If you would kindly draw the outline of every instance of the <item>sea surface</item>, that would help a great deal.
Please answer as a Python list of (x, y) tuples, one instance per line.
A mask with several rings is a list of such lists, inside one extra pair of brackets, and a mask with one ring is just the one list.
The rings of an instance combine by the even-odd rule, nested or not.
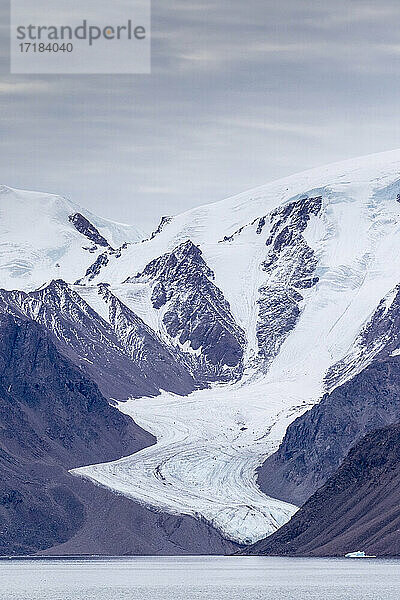
[(0, 598), (6, 600), (193, 600), (373, 600), (398, 600), (400, 596), (400, 561), (388, 559), (329, 559), (253, 557), (135, 557), (131, 558), (57, 559), (0, 559)]

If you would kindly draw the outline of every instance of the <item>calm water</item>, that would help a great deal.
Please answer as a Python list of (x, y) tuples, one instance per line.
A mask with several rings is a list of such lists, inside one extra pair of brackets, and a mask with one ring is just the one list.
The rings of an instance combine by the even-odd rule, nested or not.
[(169, 600), (336, 600), (398, 600), (400, 596), (400, 561), (393, 560), (355, 559), (301, 559), (241, 557), (140, 558), (123, 559), (51, 560), (0, 560), (0, 600)]

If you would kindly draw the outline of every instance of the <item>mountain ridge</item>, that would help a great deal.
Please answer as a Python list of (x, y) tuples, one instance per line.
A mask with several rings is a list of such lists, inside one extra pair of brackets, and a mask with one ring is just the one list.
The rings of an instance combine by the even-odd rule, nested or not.
[(400, 482), (399, 466), (400, 450), (400, 425), (392, 425), (369, 433), (352, 448), (338, 469), (305, 503), (289, 522), (269, 538), (258, 542), (242, 551), (243, 554), (294, 556), (345, 556), (347, 553), (362, 550), (368, 555), (379, 556), (398, 556), (400, 552), (399, 524), (400, 520), (399, 498)]

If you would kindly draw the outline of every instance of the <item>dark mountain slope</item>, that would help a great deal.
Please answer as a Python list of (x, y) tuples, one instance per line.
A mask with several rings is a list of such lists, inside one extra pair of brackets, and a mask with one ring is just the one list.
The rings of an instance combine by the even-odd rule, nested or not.
[(157, 383), (158, 387), (164, 390), (178, 390), (182, 394), (188, 393), (199, 386), (190, 372), (190, 365), (184, 353), (175, 348), (164, 343), (157, 334), (118, 298), (110, 291), (107, 285), (99, 284), (98, 290), (108, 307), (108, 320), (121, 346), (133, 363), (135, 368), (146, 375), (146, 379)]
[(214, 529), (203, 521), (187, 516), (179, 516), (156, 512), (136, 503), (125, 497), (114, 494), (108, 490), (94, 485), (90, 482), (74, 477), (73, 489), (85, 507), (85, 520), (81, 528), (65, 542), (40, 552), (40, 554), (48, 556), (73, 555), (171, 555), (213, 555), (230, 554), (238, 549), (237, 545), (225, 539)]
[[(126, 308), (124, 315), (124, 324), (130, 335), (128, 340), (124, 339), (118, 329), (103, 319), (72, 289), (63, 280), (55, 280), (43, 289), (29, 293), (14, 291), (0, 290), (0, 308), (2, 312), (10, 313), (23, 318), (27, 317), (41, 324), (51, 333), (56, 344), (63, 355), (67, 356), (96, 382), (103, 394), (108, 398), (119, 400), (125, 400), (129, 397), (151, 396), (158, 395), (161, 388), (183, 395), (190, 393), (196, 386), (193, 378), (184, 365), (182, 366), (167, 346), (133, 313)], [(143, 348), (146, 348), (147, 357), (143, 358)]]
[(234, 547), (208, 527), (191, 519), (156, 514), (130, 501), (69, 474), (68, 469), (89, 464), (117, 459), (154, 443), (154, 438), (109, 404), (95, 385), (68, 359), (60, 354), (46, 331), (36, 323), (7, 315), (0, 316), (0, 554), (29, 554), (59, 546), (55, 553), (84, 552), (99, 554), (116, 553), (170, 553), (226, 551)]
[[(0, 380), (2, 403), (0, 410), (3, 426), (1, 432), (3, 447), (11, 451), (15, 442), (17, 448), (24, 446), (25, 454), (33, 457), (50, 456), (64, 461), (65, 465), (98, 458), (100, 450), (109, 461), (123, 453), (134, 452), (153, 443), (155, 438), (140, 428), (130, 419), (111, 406), (100, 393), (98, 387), (67, 359), (59, 353), (49, 336), (40, 326), (30, 321), (19, 320), (9, 315), (0, 315)], [(9, 418), (17, 420), (23, 429), (7, 431), (10, 424)]]
[(291, 520), (274, 534), (245, 550), (245, 554), (340, 556), (352, 551), (363, 550), (368, 554), (379, 555), (400, 555), (400, 426), (396, 425), (377, 430), (367, 435), (351, 450), (341, 466), (330, 478), (304, 505)]
[(259, 484), (262, 490), (269, 495), (288, 501), (300, 506), (318, 489), (339, 466), (351, 447), (365, 434), (380, 427), (400, 422), (400, 356), (395, 356), (373, 363), (352, 379), (336, 389), (330, 394), (325, 395), (319, 404), (297, 419), (289, 426), (278, 451), (266, 460), (259, 470)]
[(0, 467), (1, 477), (0, 492), (1, 520), (0, 553), (30, 552), (67, 539), (84, 522), (84, 511), (71, 489), (65, 486), (65, 471), (75, 466), (118, 458), (154, 443), (154, 438), (140, 428), (131, 420), (109, 405), (96, 386), (88, 379), (67, 359), (60, 355), (46, 332), (33, 322), (20, 320), (8, 315), (0, 315)]

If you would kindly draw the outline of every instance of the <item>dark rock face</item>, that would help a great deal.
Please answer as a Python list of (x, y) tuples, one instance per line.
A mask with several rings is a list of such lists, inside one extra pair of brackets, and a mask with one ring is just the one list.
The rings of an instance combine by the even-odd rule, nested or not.
[(352, 551), (362, 550), (369, 554), (381, 556), (400, 555), (400, 426), (396, 425), (374, 431), (362, 438), (350, 452), (340, 467), (328, 480), (281, 529), (271, 536), (257, 543), (244, 551), (245, 554), (340, 556)]
[(178, 338), (180, 346), (188, 342), (193, 351), (201, 350), (198, 357), (192, 353), (190, 357), (198, 379), (208, 381), (228, 380), (239, 376), (242, 371), (242, 361), (245, 343), (245, 336), (243, 331), (236, 323), (230, 311), (229, 305), (222, 293), (212, 281), (214, 275), (203, 259), (200, 249), (189, 240), (173, 251), (158, 258), (147, 265), (143, 272), (136, 276), (134, 280), (150, 281), (153, 286), (151, 299), (154, 308), (159, 309), (169, 303), (163, 318), (163, 322), (172, 341)]
[[(322, 197), (300, 199), (275, 210), (270, 214), (271, 232), (266, 242), (268, 253), (262, 267), (268, 276), (268, 283), (262, 286), (259, 291), (259, 315), (257, 329), (257, 335), (260, 355), (264, 358), (268, 366), (278, 353), (282, 344), (288, 335), (294, 329), (301, 312), (301, 303), (303, 299), (301, 290), (314, 286), (319, 280), (314, 273), (318, 262), (313, 252), (302, 235), (312, 215), (317, 216), (321, 210)], [(256, 233), (260, 234), (265, 224), (265, 218), (259, 220)]]
[(109, 262), (109, 254), (106, 252), (102, 252), (97, 258), (88, 268), (85, 273), (84, 277), (76, 282), (78, 285), (86, 279), (89, 282), (93, 280), (101, 271), (102, 267), (106, 266)]
[(95, 226), (91, 224), (89, 220), (80, 213), (76, 213), (69, 216), (69, 221), (73, 224), (77, 231), (83, 235), (95, 244), (99, 246), (108, 247), (109, 245), (107, 241), (99, 232)]
[(266, 223), (266, 217), (264, 216), (259, 219), (257, 225), (256, 234), (259, 235), (261, 234)]
[[(83, 278), (78, 279), (74, 284), (79, 285), (90, 283), (93, 279), (99, 275), (103, 268), (107, 266), (110, 261), (110, 257), (119, 258), (122, 256), (123, 251), (127, 248), (129, 244), (125, 242), (123, 245), (116, 249), (109, 247), (103, 252), (97, 256), (96, 260), (88, 267)], [(89, 249), (89, 251), (93, 251), (93, 249)], [(96, 247), (93, 248), (96, 250)]]
[(161, 233), (166, 225), (172, 221), (172, 217), (168, 216), (163, 216), (161, 219), (159, 224), (156, 230), (152, 232), (152, 233), (149, 239), (151, 240), (152, 239), (158, 235), (160, 233)]
[[(102, 392), (109, 398), (125, 401), (128, 397), (151, 396), (158, 395), (161, 387), (178, 394), (187, 394), (196, 387), (192, 378), (185, 368), (177, 363), (174, 356), (140, 319), (125, 307), (124, 311), (124, 323), (129, 329), (129, 341), (123, 337), (121, 327), (117, 329), (103, 319), (75, 292), (63, 280), (56, 280), (45, 288), (28, 294), (24, 292), (0, 290), (0, 311), (31, 319), (43, 325), (51, 334), (58, 348), (86, 373), (97, 382)], [(143, 347), (153, 356), (153, 360), (141, 360), (140, 348), (143, 354)], [(163, 369), (160, 368), (160, 360), (163, 364)]]
[(351, 447), (365, 434), (379, 427), (400, 422), (400, 357), (395, 356), (373, 363), (352, 379), (323, 397), (320, 403), (293, 422), (289, 427), (278, 451), (268, 459), (259, 470), (259, 485), (264, 492), (272, 496), (300, 505), (318, 489), (339, 466)]
[(157, 514), (125, 498), (69, 474), (67, 470), (79, 466), (117, 459), (154, 443), (154, 438), (108, 403), (95, 384), (58, 351), (47, 332), (37, 323), (7, 315), (0, 315), (0, 530), (0, 555), (9, 555), (41, 553), (58, 555), (77, 554), (148, 554), (223, 553), (234, 551), (235, 545), (224, 540), (208, 526), (188, 517), (179, 517)]

